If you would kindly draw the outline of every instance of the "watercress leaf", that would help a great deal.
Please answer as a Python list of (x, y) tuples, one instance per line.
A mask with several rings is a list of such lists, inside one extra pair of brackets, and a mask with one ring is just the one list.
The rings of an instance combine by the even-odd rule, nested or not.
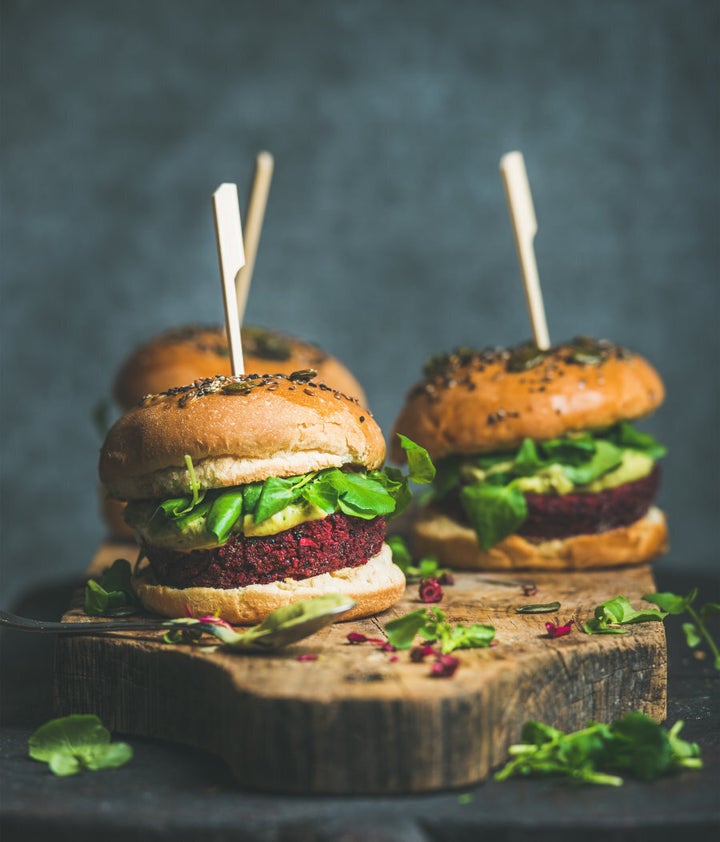
[(495, 637), (496, 630), (492, 625), (474, 624), (468, 627), (459, 624), (453, 628), (448, 636), (443, 637), (441, 649), (446, 654), (457, 649), (474, 648), (484, 648), (489, 647)]
[(188, 512), (177, 517), (174, 520), (175, 525), (180, 532), (184, 531), (192, 524), (205, 519), (212, 505), (212, 501), (208, 499), (204, 499), (204, 491), (202, 497), (198, 497), (198, 503), (191, 508)]
[(412, 557), (405, 541), (400, 535), (393, 535), (386, 538), (386, 543), (390, 546), (393, 561), (404, 573), (412, 564)]
[(409, 649), (415, 638), (421, 630), (427, 624), (428, 616), (426, 609), (419, 609), (389, 621), (384, 628), (389, 643), (397, 649)]
[(169, 519), (173, 520), (182, 515), (186, 514), (192, 510), (192, 497), (178, 497), (164, 500), (159, 503), (153, 515), (153, 517), (159, 514), (163, 514)]
[(546, 464), (539, 456), (536, 445), (533, 440), (529, 438), (525, 438), (517, 452), (513, 463), (513, 467), (516, 473), (522, 476), (526, 476), (534, 474)]
[(648, 433), (637, 429), (627, 422), (621, 422), (605, 433), (608, 439), (618, 446), (643, 452), (656, 461), (666, 455), (667, 449)]
[(242, 514), (243, 508), (243, 493), (238, 487), (221, 493), (212, 501), (208, 512), (206, 528), (217, 539), (218, 543), (224, 543), (229, 536), (233, 526)]
[(260, 497), (262, 492), (263, 486), (263, 482), (257, 482), (243, 486), (242, 490), (243, 496), (243, 511), (247, 514), (254, 514)]
[[(489, 471), (500, 463), (512, 463), (515, 457), (515, 452), (498, 452), (491, 454), (485, 454), (477, 455), (472, 458), (472, 463), (485, 472)], [(457, 457), (459, 460), (463, 457)]]
[(427, 558), (420, 559), (417, 566), (419, 576), (423, 578), (430, 578), (437, 574), (439, 568), (437, 560), (434, 558), (429, 557)]
[(77, 714), (69, 716), (50, 720), (38, 728), (30, 737), (28, 743), (30, 757), (42, 761), (49, 761), (52, 755), (61, 752), (73, 754), (89, 746), (105, 744), (110, 743), (110, 734), (96, 715)]
[(539, 444), (539, 452), (548, 463), (555, 462), (576, 466), (589, 461), (596, 452), (596, 442), (592, 434), (584, 432), (575, 435), (549, 440)]
[(82, 756), (82, 760), (84, 767), (91, 771), (95, 771), (112, 768), (116, 768), (128, 762), (133, 757), (133, 750), (129, 744), (122, 742), (116, 742), (105, 745), (95, 746), (86, 750)]
[(333, 477), (333, 483), (338, 492), (338, 507), (346, 514), (362, 517), (371, 518), (376, 516), (389, 514), (395, 510), (395, 501), (381, 483), (360, 474), (346, 473), (338, 471), (338, 476)]
[(445, 621), (446, 617), (445, 613), (441, 609), (436, 606), (431, 606), (428, 610), (428, 616), (432, 622), (441, 623)]
[(450, 456), (440, 461), (436, 467), (436, 475), (433, 484), (433, 499), (440, 501), (444, 499), (448, 493), (460, 484), (462, 457), (458, 456)]
[(629, 770), (635, 777), (645, 781), (655, 780), (667, 770), (672, 760), (672, 751), (667, 732), (657, 723), (649, 717), (639, 712), (630, 712), (621, 719), (612, 723), (613, 741), (608, 744), (604, 765), (610, 768)]
[[(697, 743), (693, 743), (683, 740), (678, 736), (684, 725), (683, 720), (678, 720), (668, 732), (668, 737), (672, 752), (674, 762), (685, 760), (689, 758), (699, 758), (700, 754), (700, 749)], [(701, 768), (703, 762), (697, 761), (694, 768)]]
[(333, 513), (337, 510), (338, 504), (338, 493), (331, 480), (325, 473), (318, 475), (315, 480), (309, 483), (303, 490), (303, 498), (308, 502), (329, 514)]
[(85, 613), (91, 616), (101, 616), (114, 609), (128, 604), (128, 599), (125, 591), (106, 591), (99, 583), (91, 579), (86, 582), (85, 590), (84, 607)]
[(479, 544), (482, 549), (487, 550), (515, 531), (527, 517), (527, 503), (521, 490), (512, 486), (498, 486), (483, 484), (465, 485), (460, 492), (461, 503), (470, 523), (477, 534)]
[(523, 743), (539, 746), (543, 744), (557, 739), (563, 736), (563, 732), (558, 730), (538, 721), (532, 720), (528, 720), (523, 726), (521, 733), (521, 739)]
[(96, 715), (72, 715), (51, 720), (38, 728), (31, 736), (28, 742), (29, 756), (36, 760), (49, 763), (51, 769), (55, 774), (64, 775), (74, 774), (82, 768), (97, 769), (120, 765), (130, 759), (133, 750), (121, 743), (111, 744), (109, 732)]
[(695, 623), (689, 622), (682, 623), (682, 629), (684, 633), (687, 645), (691, 648), (697, 647), (702, 641), (702, 637)]
[(709, 602), (703, 605), (699, 613), (700, 617), (703, 622), (711, 616), (720, 613), (720, 603)]
[(79, 758), (72, 754), (60, 751), (53, 754), (48, 761), (49, 767), (53, 774), (57, 776), (68, 776), (76, 774), (82, 770), (82, 766)]
[(643, 595), (643, 599), (656, 605), (664, 611), (672, 615), (678, 615), (686, 612), (688, 607), (694, 600), (697, 594), (697, 589), (693, 589), (686, 597), (667, 592)]
[(620, 595), (599, 605), (595, 608), (595, 618), (607, 623), (626, 624), (654, 621), (662, 621), (665, 615), (663, 611), (655, 609), (643, 609), (639, 611), (635, 610), (627, 598)]
[(259, 523), (273, 516), (287, 506), (297, 501), (301, 496), (303, 487), (302, 482), (306, 477), (294, 477), (288, 478), (270, 477), (263, 483), (260, 495), (255, 508), (254, 515), (255, 523)]
[(373, 471), (368, 474), (369, 479), (375, 479), (380, 482), (394, 500), (395, 502), (395, 508), (393, 512), (389, 513), (388, 517), (394, 518), (405, 510), (413, 500), (412, 493), (409, 487), (408, 478), (404, 476), (400, 470), (393, 467), (389, 466), (380, 471)]
[[(354, 601), (345, 595), (335, 594), (326, 594), (321, 596), (299, 601), (275, 610), (260, 624), (239, 634), (235, 634), (235, 639), (226, 641), (233, 647), (240, 649), (260, 647), (269, 647), (276, 648), (288, 645), (333, 622), (341, 614), (354, 606)], [(212, 632), (224, 640), (229, 636), (221, 636), (223, 626), (212, 626)]]
[(115, 560), (111, 566), (103, 571), (99, 582), (106, 591), (123, 591), (132, 596), (134, 594), (131, 583), (132, 577), (132, 568), (128, 560), (120, 558)]
[(612, 634), (623, 635), (628, 633), (627, 630), (617, 626), (608, 626), (606, 620), (596, 618), (583, 623), (583, 629), (586, 634)]
[(622, 464), (622, 450), (609, 442), (597, 439), (594, 453), (588, 461), (579, 465), (563, 465), (563, 470), (566, 476), (576, 485), (585, 485), (590, 483)]
[(99, 616), (103, 614), (108, 605), (108, 593), (94, 580), (91, 579), (86, 582), (84, 597), (84, 609), (85, 613), (91, 616)]
[(431, 482), (435, 476), (436, 470), (432, 462), (426, 449), (417, 444), (402, 434), (398, 434), (402, 449), (405, 451), (408, 462), (408, 478), (413, 482), (417, 484), (427, 484)]

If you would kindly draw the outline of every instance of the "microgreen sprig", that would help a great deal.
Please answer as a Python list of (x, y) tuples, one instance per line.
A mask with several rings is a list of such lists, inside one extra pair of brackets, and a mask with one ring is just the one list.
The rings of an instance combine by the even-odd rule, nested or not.
[(622, 785), (624, 779), (615, 772), (625, 772), (643, 781), (652, 781), (664, 774), (681, 768), (698, 769), (702, 767), (699, 746), (683, 740), (678, 735), (684, 724), (680, 720), (668, 731), (643, 713), (631, 712), (609, 725), (591, 722), (586, 728), (568, 734), (536, 721), (527, 721), (522, 730), (520, 743), (509, 747), (511, 759), (495, 776), (495, 780), (503, 781), (512, 776), (562, 776), (584, 783), (617, 786)]
[(692, 606), (698, 594), (698, 588), (693, 588), (685, 597), (668, 592), (648, 594), (644, 595), (643, 599), (656, 605), (668, 615), (681, 615), (687, 613), (690, 617), (692, 622), (684, 622), (682, 626), (687, 645), (691, 648), (696, 648), (704, 641), (712, 654), (715, 669), (720, 671), (720, 650), (710, 634), (706, 621), (712, 616), (720, 613), (720, 604), (711, 602), (705, 604), (697, 610)]
[(440, 567), (436, 557), (423, 557), (415, 563), (404, 539), (399, 535), (392, 535), (385, 540), (391, 549), (393, 561), (404, 573), (408, 582), (415, 582), (429, 578), (439, 579), (444, 575), (448, 575), (449, 569)]
[(111, 566), (103, 571), (98, 580), (90, 579), (86, 584), (84, 598), (84, 612), (91, 616), (125, 616), (136, 612), (140, 604), (131, 585), (132, 573), (130, 562), (125, 559), (116, 559)]
[(389, 643), (397, 649), (409, 649), (418, 635), (427, 641), (437, 641), (442, 654), (448, 654), (456, 649), (471, 648), (485, 648), (491, 645), (495, 636), (495, 629), (492, 625), (476, 624), (466, 626), (459, 624), (454, 625), (447, 621), (445, 613), (438, 608), (434, 607), (428, 609), (419, 609), (389, 622), (384, 626)]
[(656, 609), (643, 609), (639, 611), (633, 609), (631, 603), (626, 597), (619, 595), (602, 603), (595, 608), (594, 618), (586, 622), (583, 627), (584, 631), (588, 634), (625, 634), (629, 633), (621, 626), (638, 623), (663, 621), (667, 612)]

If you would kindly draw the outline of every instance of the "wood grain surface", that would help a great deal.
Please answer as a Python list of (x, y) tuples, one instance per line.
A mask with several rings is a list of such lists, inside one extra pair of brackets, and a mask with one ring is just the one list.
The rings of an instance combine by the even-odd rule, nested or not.
[[(58, 638), (53, 693), (58, 715), (95, 712), (113, 732), (161, 738), (196, 746), (223, 758), (240, 786), (250, 789), (290, 793), (409, 793), (460, 787), (482, 780), (506, 759), (508, 746), (518, 739), (523, 722), (533, 717), (564, 730), (582, 727), (588, 720), (609, 721), (631, 710), (640, 710), (659, 720), (665, 719), (667, 660), (664, 629), (660, 622), (630, 626), (628, 635), (588, 636), (576, 628), (566, 637), (551, 639), (544, 633), (546, 620), (589, 619), (597, 603), (622, 593), (638, 608), (642, 594), (656, 590), (649, 566), (604, 572), (531, 574), (538, 594), (524, 596), (522, 574), (458, 573), (440, 605), (452, 622), (493, 624), (497, 630), (497, 645), (485, 650), (459, 650), (460, 665), (453, 678), (430, 678), (430, 663), (412, 663), (407, 652), (387, 653), (370, 644), (349, 645), (346, 635), (353, 630), (378, 638), (387, 620), (423, 606), (411, 584), (402, 603), (377, 618), (338, 624), (278, 653), (249, 655), (204, 650), (205, 646), (167, 645), (155, 631)], [(92, 563), (91, 572), (100, 571), (118, 557), (132, 557), (126, 545), (103, 544)], [(515, 609), (528, 603), (561, 602), (559, 614), (521, 615)], [(76, 605), (65, 614), (64, 621), (83, 619), (80, 594)], [(298, 660), (302, 654), (318, 655), (318, 660)]]

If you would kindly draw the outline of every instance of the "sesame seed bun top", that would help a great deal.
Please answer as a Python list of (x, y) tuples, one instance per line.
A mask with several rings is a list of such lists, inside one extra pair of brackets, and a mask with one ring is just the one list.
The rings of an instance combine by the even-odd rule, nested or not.
[(109, 495), (121, 499), (137, 499), (186, 494), (189, 490), (189, 476), (184, 457), (190, 456), (201, 488), (216, 488), (246, 484), (275, 476), (291, 476), (331, 467), (356, 466), (371, 470), (381, 466), (386, 455), (383, 434), (369, 411), (352, 398), (314, 379), (314, 370), (293, 373), (235, 377), (217, 376), (144, 398), (141, 404), (121, 417), (110, 430), (100, 451), (99, 476)]
[(508, 349), (463, 349), (433, 358), (425, 367), (424, 378), (411, 389), (393, 428), (393, 458), (401, 462), (404, 454), (397, 446), (395, 433), (402, 433), (427, 449), (433, 459), (438, 460), (451, 454), (469, 454), (516, 449), (526, 437), (540, 441), (587, 429), (603, 429), (623, 420), (633, 420), (648, 414), (663, 402), (664, 394), (663, 383), (654, 368), (642, 357), (608, 341), (581, 337), (542, 352), (531, 342)]

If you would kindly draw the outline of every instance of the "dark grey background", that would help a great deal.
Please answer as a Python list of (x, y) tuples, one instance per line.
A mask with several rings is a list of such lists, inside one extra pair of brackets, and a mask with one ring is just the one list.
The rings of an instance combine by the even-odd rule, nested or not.
[(289, 330), (316, 341), (348, 362), (365, 385), (376, 416), (386, 432), (427, 354), (459, 345), (515, 344), (530, 335), (498, 164), (501, 154), (516, 147), (525, 153), (539, 224), (536, 248), (552, 339), (583, 333), (613, 338), (649, 356), (667, 380), (668, 400), (647, 426), (670, 445), (662, 501), (670, 516), (674, 547), (663, 565), (710, 568), (718, 562), (718, 314), (719, 226), (718, 3), (712, 0), (438, 2), (432, 1), (298, 2), (2, 0), (1, 192), (2, 604), (9, 605), (27, 588), (82, 571), (104, 531), (97, 515), (95, 470), (100, 439), (91, 419), (122, 359), (137, 343), (167, 326), (222, 319), (210, 195), (221, 181), (237, 181), (244, 196), (257, 150), (267, 147), (276, 157), (276, 170), (248, 311), (248, 321)]

